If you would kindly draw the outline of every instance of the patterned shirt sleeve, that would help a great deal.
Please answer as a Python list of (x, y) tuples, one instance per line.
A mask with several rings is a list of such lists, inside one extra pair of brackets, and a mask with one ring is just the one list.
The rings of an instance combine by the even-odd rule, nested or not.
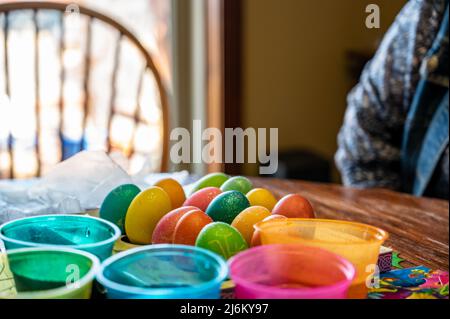
[(411, 0), (407, 3), (386, 35), (373, 59), (366, 66), (358, 84), (348, 96), (348, 106), (343, 125), (338, 137), (339, 147), (335, 157), (336, 163), (341, 173), (345, 185), (356, 187), (383, 187), (401, 190), (400, 161), (402, 136), (407, 112), (412, 101), (420, 76), (419, 71), (421, 62), (431, 46), (439, 28), (440, 18), (445, 6), (444, 1)]

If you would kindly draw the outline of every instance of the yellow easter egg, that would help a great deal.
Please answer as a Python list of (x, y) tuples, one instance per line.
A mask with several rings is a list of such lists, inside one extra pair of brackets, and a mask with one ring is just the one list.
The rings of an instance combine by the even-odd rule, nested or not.
[(245, 240), (250, 246), (252, 238), (254, 231), (254, 225), (260, 222), (272, 214), (267, 208), (260, 206), (253, 206), (246, 209), (239, 214), (233, 221), (231, 225), (237, 229), (241, 233)]
[(151, 244), (153, 232), (157, 224), (163, 216), (172, 210), (171, 200), (168, 194), (161, 187), (151, 187), (136, 196), (131, 203), (127, 211), (125, 222), (125, 228), (126, 234), (130, 242), (134, 244)]
[(183, 188), (176, 180), (169, 178), (168, 179), (164, 179), (159, 181), (154, 185), (161, 188), (170, 196), (172, 207), (173, 210), (182, 206), (186, 199), (185, 193)]
[(277, 202), (276, 198), (275, 197), (271, 192), (266, 189), (260, 188), (256, 188), (246, 194), (248, 195), (246, 195), (252, 207), (253, 206), (261, 206), (267, 208), (270, 212), (273, 209)]

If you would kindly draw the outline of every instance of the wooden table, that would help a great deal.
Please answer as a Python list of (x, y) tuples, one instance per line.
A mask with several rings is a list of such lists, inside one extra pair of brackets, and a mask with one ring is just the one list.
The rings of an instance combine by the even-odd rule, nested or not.
[(449, 267), (449, 201), (424, 198), (419, 198), (408, 195), (381, 189), (370, 189), (364, 190), (348, 188), (336, 185), (261, 178), (251, 178), (256, 187), (267, 188), (279, 197), (292, 193), (297, 193), (309, 199), (314, 207), (318, 218), (347, 220), (370, 224), (381, 228), (390, 233), (390, 237), (385, 246), (390, 247), (399, 252), (401, 257), (406, 259), (404, 266), (422, 265), (435, 269), (448, 271)]

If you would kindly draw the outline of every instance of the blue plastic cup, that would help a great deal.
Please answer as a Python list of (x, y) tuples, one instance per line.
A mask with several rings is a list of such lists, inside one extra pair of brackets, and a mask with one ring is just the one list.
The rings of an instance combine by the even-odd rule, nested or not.
[(34, 247), (44, 247), (53, 246), (77, 249), (92, 253), (97, 256), (101, 261), (111, 256), (114, 244), (121, 234), (120, 229), (115, 225), (105, 220), (84, 215), (45, 215), (23, 218), (8, 222), (0, 226), (0, 238), (4, 243), (7, 250), (19, 248)]
[(220, 299), (221, 285), (228, 275), (228, 266), (220, 256), (201, 248), (181, 245), (154, 245), (133, 249), (119, 253), (103, 262), (97, 280), (105, 289), (107, 298), (114, 299)]

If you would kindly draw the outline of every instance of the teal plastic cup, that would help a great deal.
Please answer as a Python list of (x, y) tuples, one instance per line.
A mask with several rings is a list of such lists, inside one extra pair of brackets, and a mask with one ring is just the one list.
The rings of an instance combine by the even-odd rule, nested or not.
[(49, 247), (45, 248), (24, 248), (7, 251), (8, 262), (11, 276), (14, 281), (15, 291), (9, 289), (8, 293), (0, 293), (0, 299), (89, 299), (91, 295), (93, 280), (100, 267), (100, 262), (98, 258), (92, 254), (82, 251), (60, 247)]
[(137, 248), (122, 252), (111, 257), (102, 264), (101, 269), (97, 276), (97, 280), (103, 287), (107, 298), (114, 299), (220, 299), (221, 283), (228, 277), (228, 267), (224, 260), (219, 256), (209, 251), (197, 247), (178, 245), (155, 245)]
[(82, 215), (44, 215), (14, 220), (6, 223), (0, 226), (0, 238), (4, 243), (7, 250), (28, 247), (37, 247), (60, 246), (82, 250), (96, 255), (101, 261), (111, 256), (114, 244), (121, 234), (120, 229), (115, 225), (103, 219)]

